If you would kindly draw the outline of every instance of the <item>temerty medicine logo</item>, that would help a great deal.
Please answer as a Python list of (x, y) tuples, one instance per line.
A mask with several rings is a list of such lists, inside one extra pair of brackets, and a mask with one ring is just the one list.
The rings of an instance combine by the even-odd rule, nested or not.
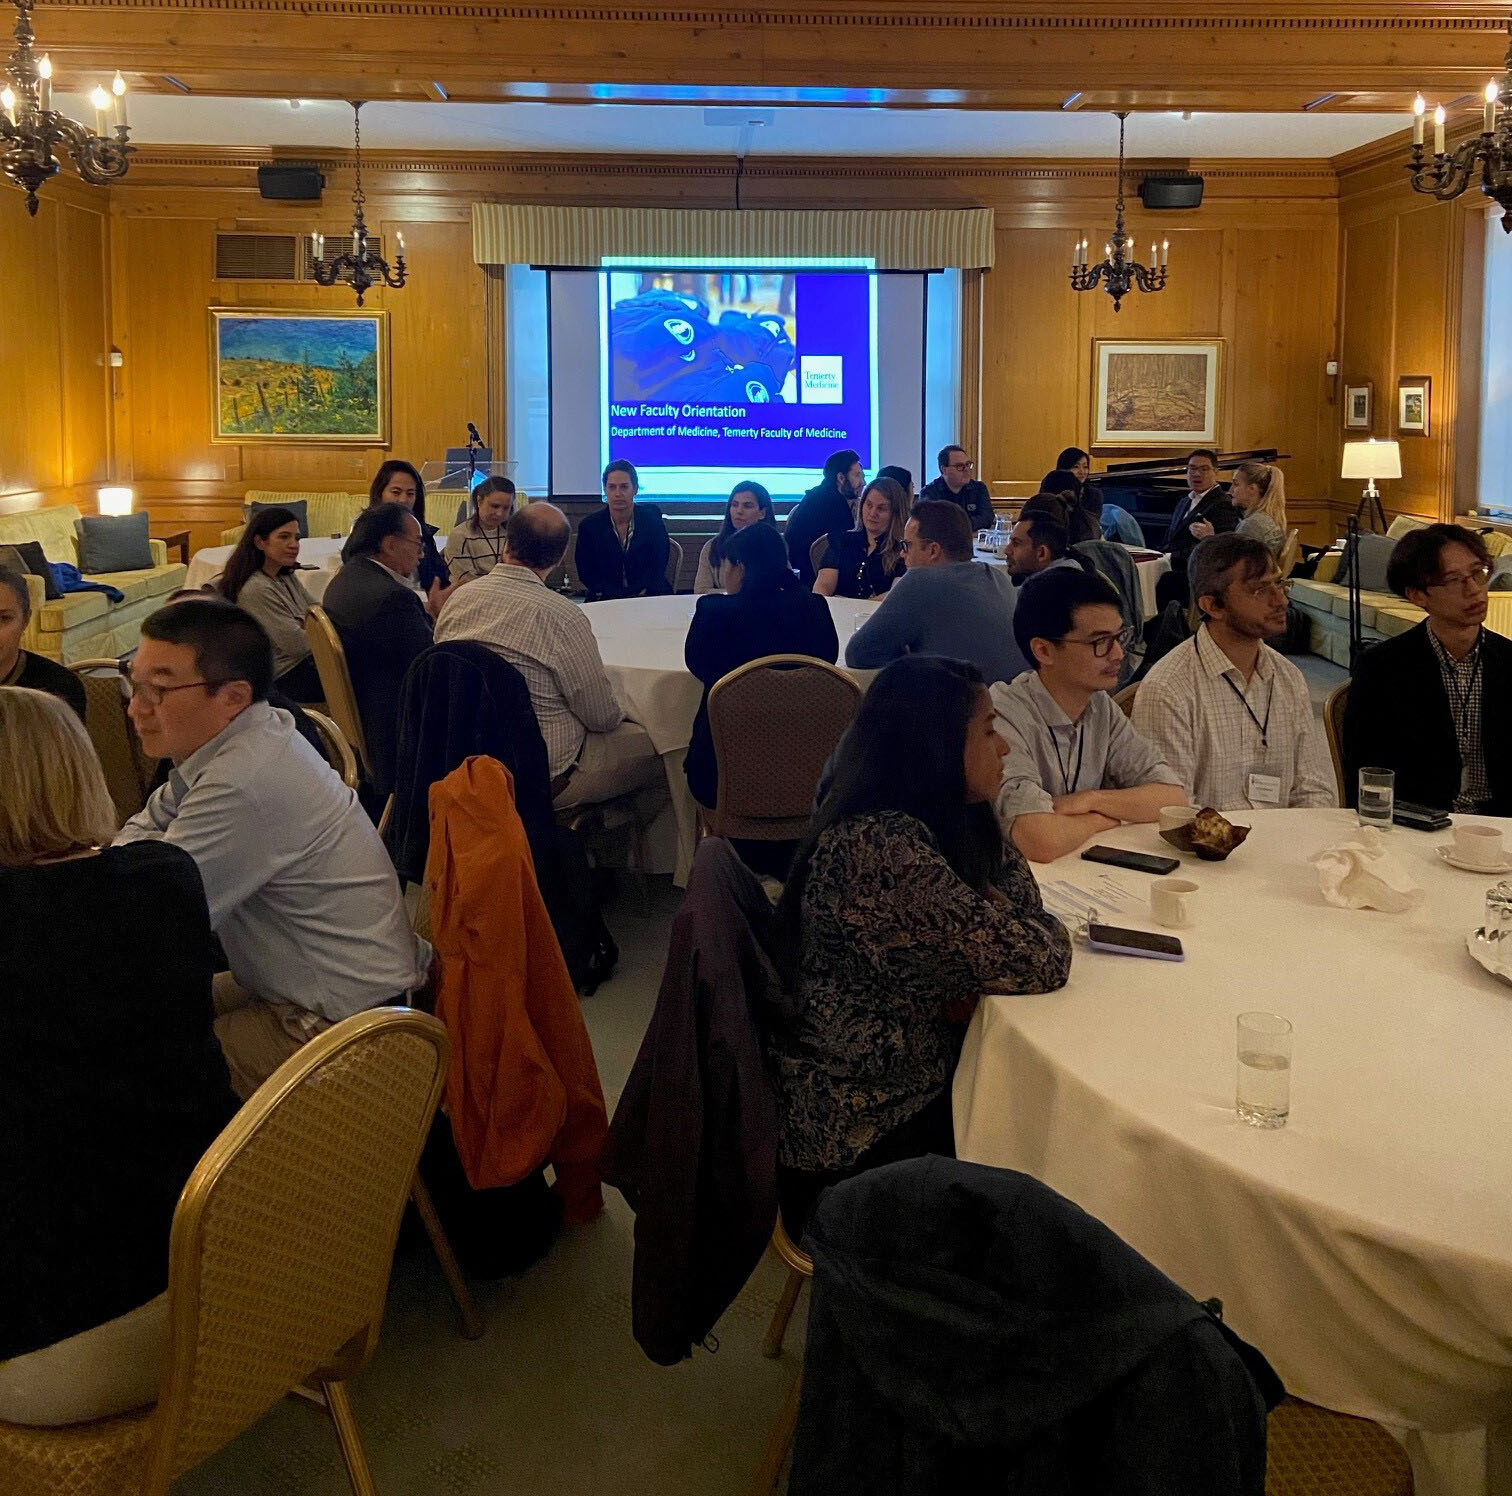
[(800, 402), (807, 404), (843, 404), (843, 358), (839, 355), (802, 355), (799, 360), (800, 368)]

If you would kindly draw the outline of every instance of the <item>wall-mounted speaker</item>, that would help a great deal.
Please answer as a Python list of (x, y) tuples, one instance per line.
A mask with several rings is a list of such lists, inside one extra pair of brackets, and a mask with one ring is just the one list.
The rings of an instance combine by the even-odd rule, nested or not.
[(326, 180), (320, 170), (312, 166), (275, 164), (259, 166), (257, 175), (260, 195), (263, 199), (293, 201), (320, 201)]
[(1146, 177), (1141, 183), (1139, 191), (1142, 205), (1148, 210), (1192, 209), (1200, 206), (1203, 198), (1204, 180), (1198, 175), (1186, 173)]

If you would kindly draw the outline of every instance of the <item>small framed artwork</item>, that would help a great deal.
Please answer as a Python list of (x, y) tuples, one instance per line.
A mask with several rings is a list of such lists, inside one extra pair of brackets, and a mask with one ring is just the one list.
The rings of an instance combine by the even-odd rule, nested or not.
[(1397, 430), (1399, 435), (1429, 437), (1431, 429), (1431, 378), (1427, 376), (1401, 376), (1398, 382)]
[(1374, 405), (1374, 390), (1372, 381), (1366, 380), (1353, 383), (1346, 383), (1344, 393), (1344, 424), (1346, 430), (1373, 431)]

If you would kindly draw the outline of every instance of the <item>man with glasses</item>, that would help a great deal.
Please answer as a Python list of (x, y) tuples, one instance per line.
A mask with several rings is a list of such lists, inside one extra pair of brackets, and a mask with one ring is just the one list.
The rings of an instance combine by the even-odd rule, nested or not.
[(1191, 589), (1203, 621), (1195, 634), (1162, 658), (1140, 685), (1133, 712), (1133, 726), (1153, 744), (1191, 792), (1191, 804), (1221, 810), (1336, 805), (1337, 796), (1331, 763), (1314, 715), (1306, 682), (1297, 667), (1263, 642), (1284, 631), (1288, 593), (1268, 547), (1249, 537), (1226, 533), (1203, 541), (1191, 557)]
[(928, 484), (919, 496), (920, 500), (943, 500), (955, 503), (965, 511), (974, 531), (993, 527), (994, 512), (987, 486), (974, 478), (974, 464), (963, 447), (953, 444), (940, 449), (937, 458), (940, 476)]
[(264, 700), (272, 679), (272, 645), (260, 625), (245, 611), (224, 601), (184, 599), (146, 618), (130, 673), (130, 716), (146, 752), (174, 763), (167, 781), (120, 831), (117, 843), (156, 839), (178, 846), (194, 857), (230, 971), (215, 977), (216, 1031), (237, 1093), (244, 1099), (308, 1039), (345, 1017), (401, 998), (427, 981), (431, 951), (411, 931), (392, 864), (358, 798), (296, 732), (292, 718)]
[(1397, 798), (1458, 813), (1512, 815), (1512, 641), (1484, 628), (1492, 563), (1481, 535), (1455, 524), (1434, 524), (1403, 535), (1390, 556), (1387, 577), (1390, 589), (1427, 613), (1425, 622), (1368, 650), (1359, 661), (1348, 694), (1343, 734), (1346, 801), (1353, 805), (1361, 766), (1394, 769)]
[(1210, 449), (1197, 449), (1190, 454), (1187, 466), (1188, 494), (1178, 505), (1169, 523), (1163, 547), (1169, 554), (1171, 569), (1157, 584), (1157, 607), (1163, 609), (1168, 601), (1175, 598), (1184, 606), (1190, 601), (1189, 562), (1194, 548), (1204, 539), (1236, 530), (1243, 516), (1220, 488), (1216, 454)]
[(1123, 658), (1135, 632), (1124, 623), (1117, 591), (1103, 577), (1076, 569), (1048, 569), (1024, 582), (1012, 624), (1019, 647), (1033, 668), (1010, 683), (991, 686), (997, 731), (1010, 746), (995, 807), (1002, 833), (1029, 859), (1046, 863), (1072, 851), (1094, 836), (1122, 823), (1154, 821), (1163, 806), (1184, 803), (1186, 792), (1179, 775), (1166, 764), (1158, 750), (1138, 734), (1108, 693), (1117, 687)]

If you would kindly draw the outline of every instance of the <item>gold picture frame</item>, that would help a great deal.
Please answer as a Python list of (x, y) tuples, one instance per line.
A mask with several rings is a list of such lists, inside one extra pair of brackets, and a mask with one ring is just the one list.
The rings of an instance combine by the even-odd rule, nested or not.
[(1429, 437), (1431, 433), (1431, 376), (1399, 376), (1397, 394), (1397, 433), (1399, 437)]
[(1100, 448), (1188, 447), (1220, 445), (1226, 340), (1221, 338), (1181, 338), (1160, 340), (1093, 340), (1093, 446)]
[(212, 441), (216, 443), (388, 446), (390, 439), (389, 329), (387, 311), (312, 311), (280, 308), (214, 307), (209, 309), (212, 380)]
[(1351, 431), (1370, 432), (1374, 430), (1375, 400), (1373, 381), (1365, 379), (1356, 381), (1346, 381), (1344, 388), (1344, 429)]

